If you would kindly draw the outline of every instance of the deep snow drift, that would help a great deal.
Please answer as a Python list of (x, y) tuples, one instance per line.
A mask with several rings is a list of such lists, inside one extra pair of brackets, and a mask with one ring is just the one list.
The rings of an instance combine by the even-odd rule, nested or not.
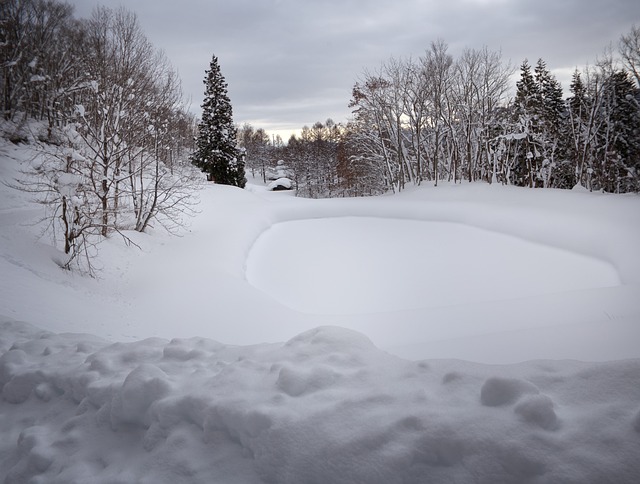
[[(130, 234), (143, 250), (128, 248), (114, 238), (102, 244), (100, 278), (95, 280), (61, 271), (47, 239), (37, 240), (40, 209), (21, 193), (0, 187), (0, 482), (97, 483), (346, 483), (499, 482), (636, 483), (640, 475), (640, 197), (474, 185), (420, 187), (398, 195), (356, 200), (304, 200), (253, 185), (246, 191), (211, 185), (201, 192), (200, 212), (180, 239), (160, 233)], [(31, 155), (25, 148), (0, 142), (0, 178), (7, 181)]]
[(366, 483), (370, 484), (475, 482), (486, 483), (560, 482), (565, 483), (636, 483), (640, 473), (640, 360), (593, 364), (545, 361), (509, 366), (487, 366), (454, 361), (409, 362), (381, 352), (365, 337), (349, 330), (325, 327), (305, 332), (284, 344), (234, 348), (201, 338), (165, 340), (153, 338), (134, 343), (107, 344), (90, 337), (44, 333), (19, 325), (3, 325), (0, 383), (4, 384), (0, 416), (0, 475), (7, 482), (87, 483)]

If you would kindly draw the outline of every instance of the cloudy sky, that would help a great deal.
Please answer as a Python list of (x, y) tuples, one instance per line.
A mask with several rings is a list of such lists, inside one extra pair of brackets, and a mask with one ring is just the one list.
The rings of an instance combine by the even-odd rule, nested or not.
[(621, 34), (628, 33), (634, 24), (640, 25), (640, 0), (262, 0), (66, 0), (75, 6), (76, 17), (89, 17), (97, 4), (116, 9), (121, 4), (136, 14), (146, 35), (158, 49), (162, 49), (181, 76), (185, 95), (192, 101), (192, 110), (199, 115), (204, 89), (202, 81), (213, 53), (217, 56), (228, 85), (236, 124), (249, 123), (286, 139), (303, 126), (331, 118), (337, 122), (346, 121), (350, 114), (348, 105), (353, 85), (365, 69), (375, 69), (390, 57), (419, 57), (435, 39), (444, 39), (454, 57), (465, 47), (499, 49), (505, 59), (517, 67), (527, 57), (533, 65), (541, 56), (566, 89), (572, 71), (594, 62), (607, 46), (616, 45)]

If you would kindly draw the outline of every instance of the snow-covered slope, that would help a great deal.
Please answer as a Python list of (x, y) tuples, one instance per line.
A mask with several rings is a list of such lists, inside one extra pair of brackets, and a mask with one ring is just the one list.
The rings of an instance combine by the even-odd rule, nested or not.
[[(200, 193), (200, 211), (180, 238), (156, 232), (130, 235), (142, 249), (128, 248), (115, 238), (101, 244), (99, 279), (63, 272), (55, 262), (59, 255), (46, 238), (38, 240), (40, 211), (24, 194), (0, 185), (0, 389), (0, 482), (298, 483), (525, 482), (634, 483), (640, 481), (640, 252), (640, 197), (567, 191), (531, 190), (478, 184), (414, 188), (399, 195), (353, 200), (304, 200), (254, 184), (246, 190), (211, 185)], [(0, 179), (9, 180), (32, 155), (27, 149), (2, 142), (0, 149)]]

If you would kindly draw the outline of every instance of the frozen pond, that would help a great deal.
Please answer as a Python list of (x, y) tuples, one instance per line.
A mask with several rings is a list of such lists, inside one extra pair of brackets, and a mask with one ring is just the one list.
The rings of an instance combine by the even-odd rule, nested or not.
[(301, 312), (320, 314), (347, 314), (372, 313), (523, 298), (534, 298), (540, 295), (620, 285), (619, 276), (612, 265), (604, 261), (498, 233), (453, 223), (359, 217), (309, 219), (279, 223), (261, 235), (252, 248), (246, 262), (246, 275), (249, 283), (288, 307)]

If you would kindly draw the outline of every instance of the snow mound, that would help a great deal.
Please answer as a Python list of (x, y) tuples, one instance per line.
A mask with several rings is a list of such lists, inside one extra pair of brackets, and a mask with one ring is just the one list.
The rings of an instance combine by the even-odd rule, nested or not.
[(312, 349), (316, 355), (326, 355), (329, 351), (338, 349), (347, 350), (359, 349), (362, 350), (369, 350), (374, 347), (370, 339), (364, 335), (355, 331), (338, 327), (325, 326), (312, 329), (305, 332), (289, 340), (284, 346), (293, 350), (300, 349), (308, 350)]
[(167, 375), (155, 365), (144, 364), (137, 367), (127, 375), (120, 390), (112, 402), (112, 419), (125, 423), (136, 424), (142, 422), (147, 428), (150, 424), (148, 411), (152, 404), (169, 394), (171, 390), (171, 386), (167, 379)]
[(558, 425), (558, 421), (557, 416), (554, 410), (554, 403), (547, 395), (534, 395), (528, 397), (516, 406), (514, 410), (524, 421), (537, 425), (542, 428), (548, 430), (554, 430)]
[(483, 405), (490, 406), (498, 406), (512, 403), (524, 394), (534, 394), (539, 393), (538, 388), (529, 382), (517, 379), (493, 377), (487, 380), (481, 390), (481, 400)]
[(293, 186), (293, 182), (289, 178), (283, 177), (275, 180), (271, 182), (267, 185), (267, 189), (271, 191), (286, 190), (291, 190)]
[(299, 483), (303, 482), (366, 483), (532, 482), (635, 483), (640, 476), (640, 360), (590, 364), (566, 361), (542, 361), (510, 366), (486, 366), (451, 360), (409, 362), (378, 350), (367, 337), (354, 331), (328, 326), (308, 330), (283, 344), (228, 346), (203, 338), (165, 340), (152, 338), (130, 343), (112, 343), (86, 335), (49, 333), (21, 323), (7, 322), (0, 325), (0, 433), (0, 478), (3, 482), (186, 483)]

